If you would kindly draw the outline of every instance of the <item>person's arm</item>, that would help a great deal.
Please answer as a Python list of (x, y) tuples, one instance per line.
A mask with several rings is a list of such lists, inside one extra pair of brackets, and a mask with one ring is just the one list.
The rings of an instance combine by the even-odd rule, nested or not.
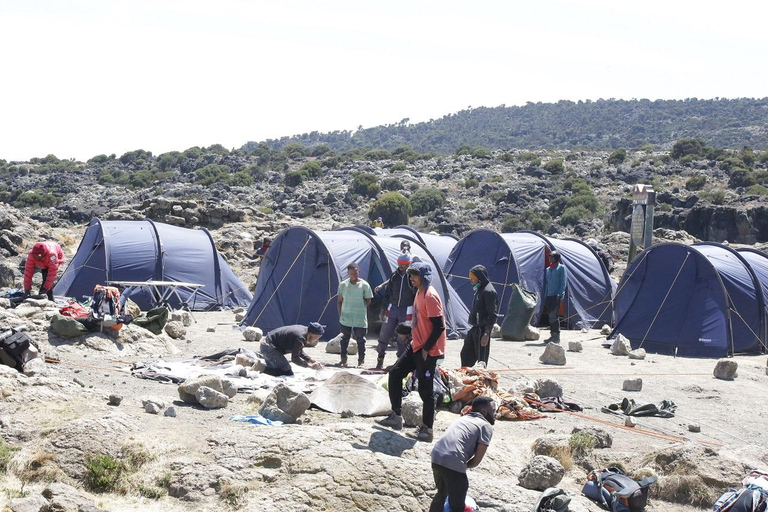
[(386, 289), (390, 286), (391, 280), (391, 278), (383, 282), (379, 285), (374, 288), (374, 293), (379, 293), (383, 288), (385, 291), (385, 296), (386, 294)]
[(339, 317), (341, 317), (342, 305), (343, 301), (343, 297), (340, 295), (338, 296), (337, 305), (338, 313)]
[(489, 290), (484, 292), (483, 295), (484, 307), (487, 313), (487, 318), (484, 327), (484, 332), (490, 336), (498, 317), (497, 312), (497, 295)]
[(366, 282), (365, 281), (364, 292), (364, 300), (367, 308), (368, 307), (369, 307), (373, 297), (373, 292), (371, 289), (370, 285)]
[(560, 268), (561, 272), (560, 273), (561, 280), (560, 283), (559, 292), (558, 294), (561, 300), (564, 298), (564, 294), (566, 289), (567, 283), (566, 270), (565, 268), (561, 263)]
[(481, 462), (487, 450), (488, 446), (489, 445), (478, 443), (475, 452), (473, 456), (467, 463), (467, 468), (474, 468), (478, 466)]
[(298, 342), (293, 345), (291, 361), (296, 364), (303, 367), (308, 367), (311, 360), (311, 358), (304, 353), (301, 342)]
[(422, 346), (423, 353), (423, 357), (426, 359), (428, 353), (438, 340), (443, 332), (445, 331), (444, 318), (441, 316), (437, 317), (429, 317), (429, 319), (432, 324), (432, 330), (423, 347)]

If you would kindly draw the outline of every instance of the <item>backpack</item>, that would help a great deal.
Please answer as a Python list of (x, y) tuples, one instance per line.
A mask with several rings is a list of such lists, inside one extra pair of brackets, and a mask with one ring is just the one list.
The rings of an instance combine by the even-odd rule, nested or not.
[(639, 512), (646, 508), (649, 486), (658, 479), (655, 475), (646, 478), (639, 482), (625, 475), (623, 471), (615, 467), (611, 467), (603, 470), (594, 470), (588, 474), (587, 482), (581, 492), (587, 497), (597, 502), (604, 508), (612, 512)]
[(26, 333), (16, 329), (12, 329), (0, 334), (0, 350), (13, 361), (14, 365), (7, 364), (14, 367), (17, 371), (21, 372), (25, 361), (23, 356), (24, 352), (30, 349), (31, 338)]
[(100, 325), (102, 329), (107, 328), (114, 330), (120, 330), (122, 324), (119, 318), (122, 314), (120, 303), (120, 293), (117, 288), (109, 286), (95, 285), (91, 306), (88, 317), (89, 320)]
[(738, 490), (731, 489), (722, 495), (713, 506), (713, 512), (765, 512), (768, 507), (768, 497), (765, 490), (757, 486), (751, 485), (747, 485)]
[(568, 512), (571, 499), (564, 490), (555, 487), (551, 487), (544, 490), (538, 499), (531, 512)]

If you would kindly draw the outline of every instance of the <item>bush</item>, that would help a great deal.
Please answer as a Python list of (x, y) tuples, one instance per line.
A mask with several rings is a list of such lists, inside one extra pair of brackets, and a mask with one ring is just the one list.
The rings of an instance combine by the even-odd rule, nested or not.
[(477, 179), (473, 178), (467, 178), (464, 183), (464, 187), (468, 189), (470, 188), (474, 188), (479, 186), (479, 182)]
[(403, 162), (396, 162), (390, 166), (390, 171), (396, 172), (397, 171), (405, 171), (407, 167), (406, 166)]
[(376, 161), (390, 159), (392, 155), (388, 151), (381, 149), (377, 149), (373, 150), (369, 150), (363, 155), (365, 160), (372, 161)]
[(114, 491), (117, 486), (121, 476), (125, 469), (124, 464), (109, 455), (106, 454), (86, 459), (86, 466), (85, 485), (88, 490), (99, 493), (104, 493)]
[(687, 190), (694, 191), (701, 190), (707, 182), (707, 179), (705, 175), (698, 175), (690, 178), (686, 181), (685, 186)]
[(484, 147), (478, 147), (471, 150), (470, 155), (474, 158), (487, 158), (491, 156), (491, 154), (490, 150)]
[(726, 172), (730, 172), (735, 169), (739, 168), (743, 169), (747, 167), (745, 163), (740, 159), (735, 157), (730, 157), (723, 159), (720, 163), (720, 169)]
[(589, 210), (582, 206), (572, 206), (565, 209), (560, 218), (560, 223), (565, 226), (578, 224), (580, 221), (592, 219), (593, 215)]
[(294, 170), (286, 173), (284, 177), (284, 181), (285, 185), (292, 187), (296, 187), (302, 184), (304, 180), (308, 175), (304, 172), (300, 170)]
[(721, 188), (711, 188), (701, 195), (704, 199), (708, 200), (714, 204), (718, 205), (722, 205), (725, 200), (725, 190)]
[(758, 184), (756, 184), (747, 188), (747, 194), (754, 195), (764, 196), (768, 196), (768, 188)]
[(680, 139), (674, 144), (670, 154), (671, 158), (678, 159), (691, 154), (694, 157), (700, 157), (704, 155), (706, 150), (706, 145), (704, 141), (700, 139), (684, 138), (685, 139)]
[(755, 179), (751, 171), (741, 168), (737, 168), (732, 170), (730, 176), (728, 184), (729, 188), (746, 187), (756, 184)]
[(385, 190), (393, 191), (402, 190), (404, 187), (403, 183), (397, 178), (392, 177), (386, 178), (381, 181), (381, 188)]
[(313, 157), (318, 157), (326, 155), (328, 153), (332, 152), (331, 148), (326, 144), (322, 144), (312, 148), (311, 155)]
[(564, 181), (562, 186), (564, 190), (570, 191), (574, 194), (592, 194), (593, 192), (592, 188), (584, 179), (572, 176)]
[(105, 163), (109, 160), (108, 156), (104, 154), (100, 154), (95, 156), (89, 160), (88, 159), (88, 163), (101, 164)]
[(20, 448), (8, 445), (1, 437), (0, 440), (0, 475), (5, 474), (7, 470), (10, 461), (13, 457), (15, 453), (20, 450)]
[(392, 151), (391, 157), (397, 159), (412, 162), (419, 158), (419, 155), (413, 149), (408, 146), (399, 146)]
[(608, 165), (617, 165), (621, 164), (625, 161), (627, 154), (626, 150), (622, 148), (615, 151), (610, 155), (607, 161)]
[(564, 161), (560, 158), (556, 158), (558, 159), (553, 159), (544, 164), (543, 169), (548, 172), (552, 174), (558, 175), (563, 173), (565, 169), (564, 166)]
[(58, 198), (54, 195), (50, 193), (39, 193), (35, 190), (23, 192), (15, 202), (15, 206), (20, 207), (50, 207), (58, 204)]
[(227, 166), (215, 164), (209, 164), (195, 171), (195, 182), (205, 186), (207, 186), (217, 182), (228, 183), (230, 170)]
[(522, 222), (519, 216), (513, 215), (508, 215), (503, 219), (500, 230), (503, 233), (512, 233), (521, 229)]
[(380, 189), (376, 175), (364, 172), (359, 172), (354, 175), (353, 180), (350, 186), (350, 191), (356, 194), (362, 195), (371, 198), (375, 198), (380, 191)]
[(153, 153), (139, 149), (125, 153), (119, 158), (119, 161), (124, 164), (141, 164), (151, 159)]
[(302, 164), (299, 170), (309, 177), (317, 178), (323, 175), (323, 170), (321, 165), (316, 161), (309, 162)]
[(408, 219), (411, 212), (411, 203), (408, 198), (397, 192), (388, 192), (384, 194), (371, 205), (368, 215), (371, 220), (381, 217), (385, 226), (395, 226), (408, 223)]
[(505, 162), (513, 162), (514, 160), (514, 156), (513, 154), (509, 152), (506, 152), (501, 155), (500, 159)]
[(410, 200), (412, 208), (412, 212), (416, 215), (423, 215), (431, 211), (433, 211), (443, 206), (446, 200), (446, 196), (441, 190), (433, 188), (425, 188), (417, 190), (411, 197)]
[(307, 155), (307, 150), (300, 144), (289, 144), (284, 147), (283, 150), (287, 156), (289, 158), (294, 160), (302, 158)]
[(462, 145), (457, 149), (455, 154), (458, 156), (465, 155), (470, 155), (472, 151), (472, 150), (471, 146), (467, 145)]

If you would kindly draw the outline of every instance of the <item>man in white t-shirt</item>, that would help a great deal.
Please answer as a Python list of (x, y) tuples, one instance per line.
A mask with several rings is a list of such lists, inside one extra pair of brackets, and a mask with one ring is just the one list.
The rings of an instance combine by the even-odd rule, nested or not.
[(480, 396), (471, 401), (471, 411), (449, 426), (445, 433), (435, 444), (431, 454), (432, 468), (437, 492), (430, 506), (429, 512), (443, 512), (446, 497), (448, 497), (451, 512), (463, 512), (468, 488), (467, 469), (477, 467), (483, 459), (493, 434), (493, 425), (495, 421), (496, 404), (488, 397)]

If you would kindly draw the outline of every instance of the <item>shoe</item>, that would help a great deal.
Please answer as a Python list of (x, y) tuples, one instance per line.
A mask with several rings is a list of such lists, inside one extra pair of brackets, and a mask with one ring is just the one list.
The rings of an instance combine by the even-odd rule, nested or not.
[(385, 418), (381, 420), (377, 420), (376, 423), (383, 426), (391, 428), (395, 430), (401, 430), (403, 426), (403, 420), (402, 416), (392, 412)]
[(555, 333), (557, 334), (554, 334), (550, 337), (549, 342), (557, 344), (561, 343), (560, 342), (560, 333)]
[(431, 442), (433, 439), (433, 429), (429, 428), (424, 425), (416, 429), (416, 431), (411, 434), (407, 434), (411, 437), (423, 442)]
[(356, 365), (360, 368), (363, 368), (364, 366), (365, 361), (364, 358), (360, 358), (362, 359), (358, 359), (358, 364)]
[(377, 364), (375, 369), (378, 370), (382, 370), (383, 368), (384, 359), (383, 357), (379, 357), (378, 359), (377, 357)]
[(347, 366), (347, 358), (346, 356), (342, 356), (339, 365), (342, 366)]

